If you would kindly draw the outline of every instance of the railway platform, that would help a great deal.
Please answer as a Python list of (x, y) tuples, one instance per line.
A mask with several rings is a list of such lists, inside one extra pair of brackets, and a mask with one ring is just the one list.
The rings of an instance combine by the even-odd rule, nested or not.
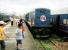
[[(11, 25), (10, 21), (4, 28), (5, 28), (5, 30), (6, 34), (10, 37), (5, 40), (6, 44), (6, 50), (16, 50), (16, 44), (15, 35), (15, 31), (17, 27), (16, 25), (12, 26)], [(21, 50), (41, 50), (40, 47), (37, 47), (37, 42), (36, 44), (29, 30), (28, 29), (28, 28), (24, 22), (24, 29), (25, 27), (24, 35), (23, 46), (22, 47), (23, 49)]]

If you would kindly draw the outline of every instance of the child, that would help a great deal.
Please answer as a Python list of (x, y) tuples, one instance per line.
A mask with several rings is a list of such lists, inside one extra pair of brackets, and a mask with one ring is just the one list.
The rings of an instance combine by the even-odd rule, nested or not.
[(17, 50), (21, 49), (22, 47), (22, 42), (23, 38), (22, 34), (23, 36), (22, 28), (22, 24), (20, 23), (19, 22), (18, 27), (16, 30), (16, 36), (17, 46)]
[(7, 36), (5, 33), (4, 28), (5, 21), (4, 23), (4, 21), (0, 21), (0, 40), (1, 50), (5, 50), (5, 42), (4, 41)]

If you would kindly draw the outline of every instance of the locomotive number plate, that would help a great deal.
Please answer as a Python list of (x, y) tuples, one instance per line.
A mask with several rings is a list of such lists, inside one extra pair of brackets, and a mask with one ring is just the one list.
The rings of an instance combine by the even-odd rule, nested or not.
[(42, 22), (46, 21), (46, 17), (47, 16), (43, 15), (41, 17), (40, 15), (40, 19)]

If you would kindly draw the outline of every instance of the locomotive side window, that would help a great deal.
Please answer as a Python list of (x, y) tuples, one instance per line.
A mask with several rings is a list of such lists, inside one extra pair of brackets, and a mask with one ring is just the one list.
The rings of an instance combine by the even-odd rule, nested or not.
[(68, 24), (68, 18), (67, 20), (67, 26)]

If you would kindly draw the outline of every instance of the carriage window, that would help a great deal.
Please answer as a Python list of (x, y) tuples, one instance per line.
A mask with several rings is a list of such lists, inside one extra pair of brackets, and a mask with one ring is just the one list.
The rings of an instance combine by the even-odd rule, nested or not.
[(67, 26), (68, 24), (68, 18), (67, 20)]
[(63, 24), (66, 24), (67, 23), (65, 18), (63, 21)]
[(63, 24), (68, 25), (68, 19), (64, 19), (63, 22)]

